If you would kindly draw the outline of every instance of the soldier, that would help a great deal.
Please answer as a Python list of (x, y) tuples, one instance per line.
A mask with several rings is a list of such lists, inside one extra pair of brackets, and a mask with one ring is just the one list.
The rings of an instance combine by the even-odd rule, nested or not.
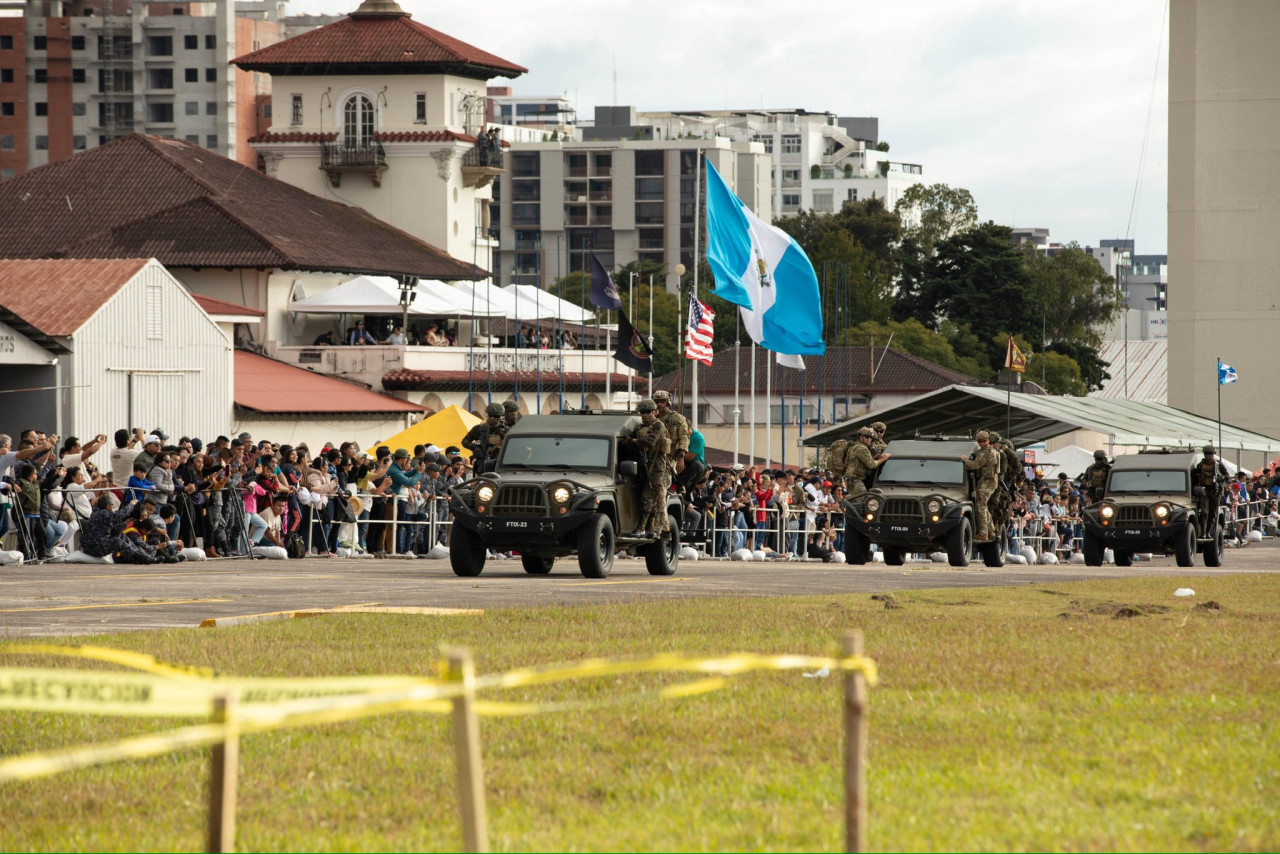
[(487, 460), (496, 458), (508, 426), (503, 419), (504, 409), (503, 405), (492, 401), (486, 408), (487, 422), (473, 426), (464, 437), (461, 443), (463, 448), (472, 453), (474, 470), (479, 473)]
[(1192, 468), (1193, 487), (1204, 487), (1198, 498), (1197, 510), (1202, 522), (1202, 533), (1208, 537), (1216, 536), (1217, 510), (1222, 500), (1222, 486), (1229, 475), (1222, 462), (1216, 459), (1215, 447), (1207, 444), (1203, 449), (1204, 458)]
[(689, 452), (691, 431), (688, 423), (683, 415), (672, 410), (669, 392), (661, 390), (654, 393), (653, 400), (657, 407), (657, 417), (664, 423), (671, 445), (671, 454), (675, 473), (682, 472)]
[(1103, 499), (1107, 476), (1112, 468), (1105, 451), (1099, 449), (1094, 452), (1094, 463), (1085, 470), (1082, 480), (1086, 495), (1091, 503), (1097, 503)]
[(887, 427), (884, 422), (878, 421), (872, 424), (871, 428), (874, 434), (870, 447), (871, 456), (875, 457), (884, 452), (887, 446), (887, 442), (884, 437), (887, 431)]
[(657, 533), (666, 530), (666, 497), (671, 482), (670, 459), (670, 442), (665, 426), (656, 415), (657, 406), (652, 399), (640, 400), (637, 409), (643, 422), (636, 429), (633, 439), (646, 453), (648, 466), (648, 481), (642, 497), (640, 520), (637, 528), (629, 536), (633, 538), (653, 539)]
[(522, 415), (519, 410), (518, 404), (514, 401), (504, 401), (502, 405), (504, 412), (504, 420), (507, 430), (514, 425), (521, 419)]
[(858, 442), (849, 448), (844, 474), (848, 493), (846, 500), (854, 500), (866, 493), (866, 481), (877, 466), (890, 458), (891, 454), (883, 452), (876, 456), (872, 456), (871, 443), (876, 433), (869, 427), (861, 427), (858, 432)]
[(961, 456), (965, 469), (975, 472), (975, 497), (974, 501), (976, 520), (975, 542), (992, 542), (995, 538), (989, 504), (993, 492), (997, 489), (998, 479), (999, 459), (990, 445), (990, 437), (987, 431), (980, 431), (974, 436), (980, 448), (972, 458)]

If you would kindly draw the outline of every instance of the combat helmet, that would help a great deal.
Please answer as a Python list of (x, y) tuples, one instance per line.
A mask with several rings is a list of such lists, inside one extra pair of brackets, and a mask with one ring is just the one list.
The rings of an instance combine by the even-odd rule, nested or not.
[(642, 399), (637, 406), (637, 411), (641, 413), (653, 412), (656, 411), (656, 403), (651, 399)]
[(492, 417), (502, 417), (505, 411), (503, 405), (497, 402), (493, 402), (488, 404), (485, 411), (487, 416)]

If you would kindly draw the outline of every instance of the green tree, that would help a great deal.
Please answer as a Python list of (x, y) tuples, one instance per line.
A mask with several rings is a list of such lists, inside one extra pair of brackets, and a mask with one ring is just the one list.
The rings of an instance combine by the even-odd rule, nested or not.
[(1080, 367), (1072, 358), (1060, 353), (1050, 351), (1034, 353), (1028, 356), (1026, 378), (1038, 383), (1042, 383), (1046, 391), (1052, 394), (1075, 396), (1085, 396), (1089, 391), (1082, 379)]
[(845, 202), (838, 213), (824, 214), (803, 211), (795, 216), (775, 220), (774, 224), (794, 238), (812, 259), (818, 251), (819, 242), (826, 233), (833, 231), (845, 231), (861, 246), (882, 262), (893, 267), (893, 249), (901, 237), (901, 223), (897, 214), (887, 209), (883, 200), (873, 196), (867, 199)]
[(969, 230), (978, 224), (976, 204), (970, 192), (963, 188), (953, 188), (945, 184), (917, 184), (908, 188), (897, 201), (894, 210), (903, 224), (903, 239), (913, 241), (930, 253), (944, 240), (960, 232)]
[(889, 265), (865, 249), (846, 230), (829, 231), (820, 238), (814, 253), (810, 257), (818, 277), (823, 306), (824, 339), (833, 340), (844, 327), (851, 323), (866, 321), (882, 322), (889, 319), (893, 294), (892, 272)]
[(1101, 343), (1104, 329), (1123, 312), (1124, 302), (1113, 277), (1107, 275), (1099, 262), (1074, 242), (1059, 250), (1051, 257), (1037, 253), (1032, 248), (1025, 251), (1025, 262), (1028, 269), (1032, 304), (1040, 308), (1042, 327), (1048, 343), (1063, 341), (1078, 341), (1096, 349)]
[(987, 344), (999, 336), (1022, 331), (1029, 320), (1027, 309), (1030, 292), (1030, 283), (1023, 256), (1012, 243), (1012, 229), (988, 222), (952, 236), (938, 245), (937, 253), (931, 262), (921, 294), (924, 304), (936, 306), (937, 320), (950, 320), (957, 328), (966, 327), (987, 350), (987, 362), (993, 370), (1003, 365), (1004, 349)]
[(867, 346), (874, 339), (876, 346), (885, 346), (926, 359), (939, 365), (981, 379), (987, 379), (990, 373), (984, 361), (958, 355), (947, 337), (911, 318), (901, 322), (893, 320), (885, 322), (865, 321), (843, 332), (836, 343), (847, 346)]

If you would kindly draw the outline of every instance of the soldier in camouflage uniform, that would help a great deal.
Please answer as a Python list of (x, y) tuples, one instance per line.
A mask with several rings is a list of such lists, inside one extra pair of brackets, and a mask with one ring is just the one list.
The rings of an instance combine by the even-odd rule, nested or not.
[(661, 390), (654, 393), (653, 400), (657, 407), (657, 417), (665, 426), (671, 445), (670, 454), (674, 473), (682, 472), (689, 452), (691, 431), (688, 422), (683, 415), (672, 410), (670, 394)]
[(1192, 468), (1192, 485), (1204, 487), (1202, 493), (1197, 499), (1197, 508), (1201, 521), (1202, 535), (1210, 537), (1216, 536), (1218, 511), (1222, 501), (1222, 491), (1225, 481), (1230, 477), (1223, 463), (1216, 459), (1216, 451), (1213, 445), (1205, 445), (1203, 449), (1204, 458)]
[(642, 422), (631, 441), (635, 442), (645, 451), (648, 465), (648, 481), (642, 497), (640, 524), (630, 537), (651, 539), (667, 528), (666, 498), (671, 481), (670, 441), (664, 424), (657, 417), (657, 408), (653, 400), (646, 399), (637, 404)]
[(886, 452), (873, 456), (870, 445), (876, 434), (870, 427), (863, 427), (858, 430), (857, 443), (849, 448), (844, 474), (846, 483), (847, 495), (846, 500), (853, 501), (867, 492), (866, 481), (874, 470), (892, 455)]
[(1010, 520), (1013, 502), (1025, 477), (1015, 451), (1011, 442), (1001, 438), (1000, 434), (994, 431), (989, 431), (989, 440), (990, 446), (997, 457), (999, 469), (997, 475), (998, 487), (992, 495), (989, 505), (994, 530), (1006, 531)]
[(961, 457), (965, 468), (975, 474), (975, 493), (974, 506), (976, 521), (975, 542), (992, 542), (996, 536), (994, 531), (989, 505), (991, 497), (998, 487), (999, 458), (990, 444), (990, 437), (987, 431), (980, 431), (974, 436), (980, 448), (973, 457)]
[(870, 444), (870, 452), (873, 458), (883, 453), (887, 447), (887, 442), (884, 438), (888, 428), (884, 422), (878, 421), (870, 425), (874, 435)]
[(1090, 503), (1096, 503), (1104, 499), (1106, 481), (1111, 468), (1105, 451), (1099, 449), (1094, 452), (1095, 462), (1085, 470), (1082, 479), (1082, 485)]
[(463, 438), (461, 445), (472, 454), (474, 470), (479, 473), (486, 460), (497, 458), (502, 442), (509, 426), (503, 419), (504, 405), (492, 401), (486, 408), (487, 422), (473, 426)]
[(504, 422), (507, 430), (513, 426), (521, 419), (522, 415), (520, 412), (518, 404), (514, 401), (506, 401), (502, 404), (504, 411)]

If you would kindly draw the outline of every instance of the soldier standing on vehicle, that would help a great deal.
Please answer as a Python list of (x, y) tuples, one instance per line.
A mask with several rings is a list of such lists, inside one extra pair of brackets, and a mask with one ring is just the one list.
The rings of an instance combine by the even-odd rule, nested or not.
[(1099, 449), (1094, 452), (1094, 463), (1086, 469), (1082, 478), (1086, 493), (1091, 503), (1097, 503), (1103, 499), (1108, 475), (1111, 469), (1111, 465), (1104, 450)]
[(504, 422), (507, 429), (515, 425), (522, 417), (518, 404), (514, 401), (505, 401), (502, 405), (504, 412)]
[(884, 438), (888, 428), (884, 422), (878, 421), (870, 425), (874, 435), (870, 444), (870, 454), (875, 457), (884, 452), (887, 447), (887, 442)]
[(891, 454), (883, 452), (873, 457), (870, 444), (876, 435), (871, 427), (861, 427), (858, 432), (858, 443), (849, 447), (844, 474), (848, 491), (847, 500), (853, 501), (867, 492), (866, 481), (877, 466), (890, 458)]
[(990, 437), (988, 431), (980, 431), (974, 436), (980, 448), (972, 458), (961, 456), (965, 469), (975, 473), (975, 493), (974, 506), (976, 518), (975, 542), (992, 542), (995, 538), (989, 506), (990, 499), (998, 484), (999, 460), (990, 445)]
[(492, 401), (486, 408), (487, 421), (472, 427), (464, 437), (461, 443), (463, 448), (469, 451), (473, 458), (473, 470), (479, 473), (487, 459), (495, 459), (501, 447), (501, 442), (508, 426), (503, 420), (504, 408), (502, 404)]
[(671, 400), (669, 392), (659, 390), (653, 394), (653, 400), (657, 407), (657, 417), (664, 424), (671, 447), (670, 454), (672, 458), (674, 474), (683, 471), (690, 446), (690, 427), (683, 415), (671, 409)]
[(1193, 486), (1203, 488), (1198, 498), (1197, 510), (1202, 521), (1202, 533), (1209, 538), (1216, 535), (1217, 511), (1222, 499), (1222, 487), (1229, 475), (1223, 463), (1216, 459), (1215, 447), (1207, 444), (1203, 449), (1204, 458), (1192, 468)]
[(647, 460), (648, 481), (642, 497), (640, 523), (630, 537), (652, 539), (659, 532), (666, 530), (666, 498), (671, 482), (670, 464), (669, 460), (670, 442), (665, 426), (657, 417), (657, 407), (653, 399), (640, 400), (637, 409), (643, 422), (636, 429), (633, 439), (645, 452)]

